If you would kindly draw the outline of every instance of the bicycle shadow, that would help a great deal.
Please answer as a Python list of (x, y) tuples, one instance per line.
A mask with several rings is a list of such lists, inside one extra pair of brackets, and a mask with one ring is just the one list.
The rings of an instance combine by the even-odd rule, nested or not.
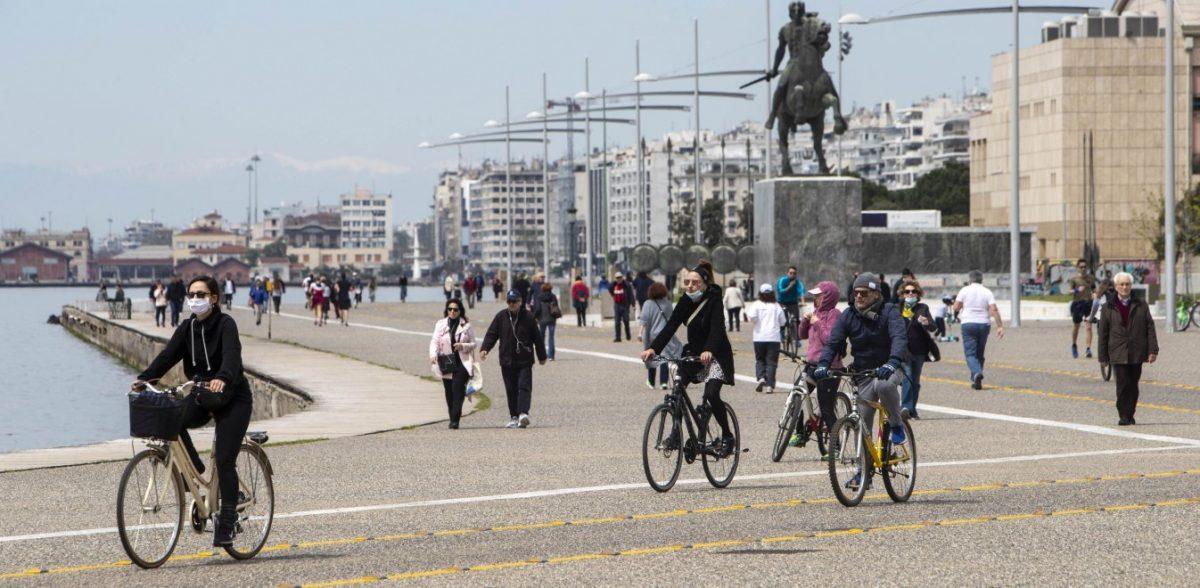
[(827, 550), (817, 549), (744, 549), (732, 550), (714, 551), (713, 553), (717, 555), (795, 555), (817, 553), (823, 553)]

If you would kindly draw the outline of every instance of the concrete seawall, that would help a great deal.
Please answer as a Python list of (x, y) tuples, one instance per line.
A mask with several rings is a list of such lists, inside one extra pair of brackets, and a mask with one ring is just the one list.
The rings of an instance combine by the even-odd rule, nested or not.
[[(170, 331), (164, 331), (165, 335), (161, 337), (143, 332), (83, 311), (73, 306), (63, 307), (60, 319), (63, 327), (80, 338), (117, 357), (139, 371), (150, 364), (153, 359), (166, 345)], [(301, 411), (313, 403), (313, 399), (304, 391), (292, 388), (247, 366), (244, 370), (254, 396), (252, 420), (262, 420), (274, 418)], [(176, 365), (163, 379), (168, 382), (186, 382), (181, 365)]]

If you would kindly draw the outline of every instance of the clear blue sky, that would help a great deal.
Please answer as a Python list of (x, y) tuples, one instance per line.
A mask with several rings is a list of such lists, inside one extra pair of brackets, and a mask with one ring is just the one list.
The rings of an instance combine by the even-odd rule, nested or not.
[[(583, 89), (583, 58), (592, 58), (592, 88), (627, 89), (634, 74), (634, 42), (642, 39), (642, 70), (660, 74), (690, 68), (692, 18), (700, 18), (701, 69), (762, 68), (766, 60), (765, 8), (762, 0), (560, 0), (556, 1), (412, 0), (181, 2), (0, 0), (0, 224), (34, 229), (51, 209), (55, 228), (89, 226), (104, 234), (108, 217), (118, 227), (155, 209), (155, 217), (179, 225), (215, 207), (233, 218), (245, 217), (247, 175), (244, 160), (255, 151), (266, 154), (260, 175), (261, 205), (298, 200), (329, 202), (356, 184), (394, 193), (398, 222), (425, 216), (438, 171), (455, 156), (452, 150), (418, 150), (419, 142), (477, 130), (487, 118), (503, 118), (503, 86), (511, 85), (514, 118), (539, 107), (541, 72), (548, 72), (551, 96), (565, 96)], [(874, 25), (852, 29), (854, 48), (845, 65), (844, 101), (864, 105), (890, 99), (905, 103), (927, 95), (960, 92), (964, 82), (990, 87), (990, 55), (1009, 50), (1010, 30), (1007, 16), (975, 16)], [(833, 23), (840, 10), (868, 15), (1004, 4), (1008, 0), (850, 0), (807, 3)], [(753, 102), (709, 101), (702, 105), (702, 125), (715, 129), (765, 115), (762, 97)], [(691, 126), (689, 113), (646, 118), (647, 136)], [(1040, 24), (1054, 16), (1029, 15), (1022, 18), (1023, 45), (1036, 43)], [(786, 18), (787, 1), (771, 0), (771, 41)], [(502, 146), (475, 146), (463, 152), (470, 159), (503, 156)], [(705, 82), (706, 89), (735, 90), (739, 80), (720, 78)], [(611, 132), (611, 142), (631, 144), (632, 129)], [(518, 154), (540, 154), (540, 147), (522, 146)], [(1053, 3), (1108, 6), (1110, 1)], [(832, 51), (826, 67), (836, 68)]]

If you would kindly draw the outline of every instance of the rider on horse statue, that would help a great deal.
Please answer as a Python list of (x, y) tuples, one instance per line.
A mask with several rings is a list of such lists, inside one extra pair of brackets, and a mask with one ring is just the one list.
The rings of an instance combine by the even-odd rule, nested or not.
[(781, 148), (783, 152), (783, 175), (792, 175), (787, 146), (788, 135), (797, 125), (807, 123), (812, 128), (815, 154), (822, 174), (830, 173), (825, 161), (822, 140), (824, 128), (825, 110), (832, 107), (834, 111), (834, 133), (839, 135), (845, 132), (847, 124), (840, 110), (840, 97), (821, 61), (831, 46), (829, 39), (830, 25), (819, 19), (816, 13), (807, 13), (804, 2), (792, 2), (789, 6), (790, 21), (780, 29), (778, 49), (775, 54), (774, 65), (769, 77), (777, 77), (786, 50), (790, 58), (783, 70), (773, 97), (771, 113), (765, 125), (767, 129), (772, 129), (777, 118), (785, 122), (779, 129)]

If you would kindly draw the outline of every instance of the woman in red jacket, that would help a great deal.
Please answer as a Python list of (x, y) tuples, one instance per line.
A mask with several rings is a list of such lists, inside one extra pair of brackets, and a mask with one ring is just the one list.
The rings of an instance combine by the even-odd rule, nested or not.
[(584, 327), (586, 324), (586, 314), (590, 298), (590, 291), (588, 287), (584, 282), (582, 276), (577, 276), (571, 290), (573, 305), (576, 311), (577, 319), (577, 327)]

